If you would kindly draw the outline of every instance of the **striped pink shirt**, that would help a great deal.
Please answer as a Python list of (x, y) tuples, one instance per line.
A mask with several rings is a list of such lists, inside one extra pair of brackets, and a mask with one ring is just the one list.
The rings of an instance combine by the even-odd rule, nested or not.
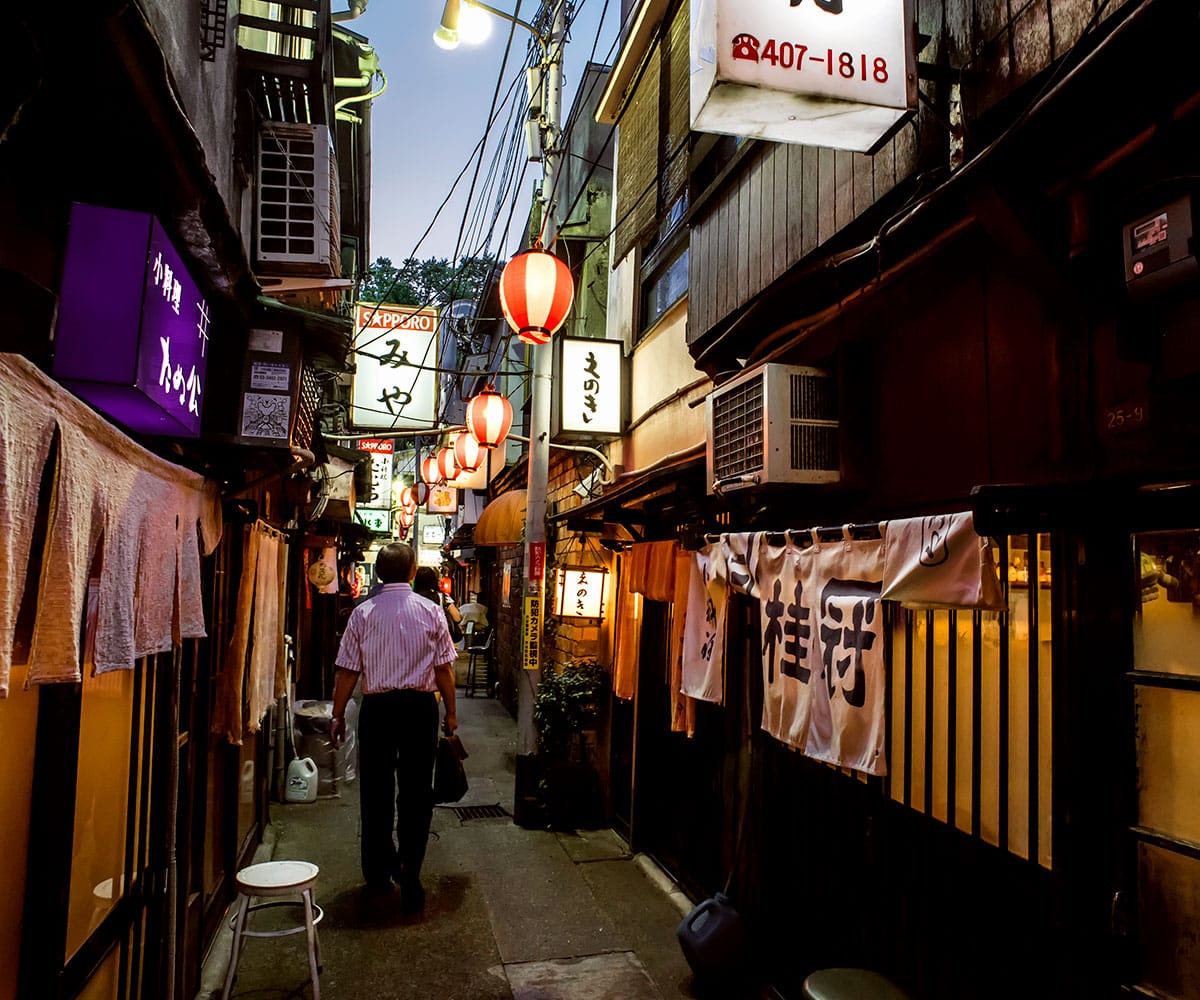
[(436, 691), (435, 666), (456, 661), (457, 652), (450, 637), (442, 608), (430, 601), (415, 594), (408, 583), (385, 584), (378, 594), (354, 608), (347, 623), (335, 663), (337, 667), (361, 673), (364, 695), (402, 689)]

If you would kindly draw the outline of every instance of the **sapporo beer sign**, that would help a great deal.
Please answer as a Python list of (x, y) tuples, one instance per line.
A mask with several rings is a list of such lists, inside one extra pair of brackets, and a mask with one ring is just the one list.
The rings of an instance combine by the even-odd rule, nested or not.
[(389, 428), (431, 427), (435, 425), (436, 408), (439, 313), (437, 309), (385, 304), (358, 303), (356, 309), (355, 357), (356, 370), (352, 386), (351, 419), (356, 427)]
[(691, 0), (692, 36), (691, 116), (694, 130), (869, 152), (906, 120), (916, 103), (913, 0)]

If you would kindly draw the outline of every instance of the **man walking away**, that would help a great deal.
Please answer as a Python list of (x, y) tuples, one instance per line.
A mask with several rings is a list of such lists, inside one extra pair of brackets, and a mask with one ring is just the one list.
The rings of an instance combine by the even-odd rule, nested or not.
[(336, 661), (332, 732), (336, 743), (344, 733), (344, 712), (358, 679), (362, 677), (363, 697), (358, 719), (359, 743), (362, 872), (369, 890), (388, 889), (394, 879), (401, 887), (401, 905), (410, 912), (422, 909), (426, 897), (420, 879), (433, 811), (432, 773), (438, 736), (437, 690), (445, 707), (444, 728), (448, 734), (457, 729), (453, 665), (456, 655), (442, 609), (415, 595), (410, 585), (416, 570), (415, 551), (405, 543), (390, 543), (380, 550), (375, 564), (382, 591), (353, 609), (344, 631)]

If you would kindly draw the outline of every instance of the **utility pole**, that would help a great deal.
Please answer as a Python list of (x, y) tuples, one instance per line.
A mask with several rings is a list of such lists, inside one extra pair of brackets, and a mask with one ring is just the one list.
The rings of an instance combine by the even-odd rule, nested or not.
[[(552, 348), (547, 344), (532, 348), (531, 410), (527, 464), (527, 502), (524, 555), (524, 613), (521, 669), (518, 676), (518, 737), (514, 796), (514, 823), (527, 826), (536, 820), (536, 762), (537, 740), (532, 710), (540, 678), (544, 614), (546, 549), (546, 499), (548, 480), (552, 369)], [(561, 124), (562, 63), (566, 24), (566, 0), (550, 0), (555, 6), (550, 34), (544, 49), (543, 70), (544, 101), (543, 168), (541, 195), (543, 213), (542, 242), (547, 249), (551, 248), (557, 233), (555, 186), (561, 159)]]

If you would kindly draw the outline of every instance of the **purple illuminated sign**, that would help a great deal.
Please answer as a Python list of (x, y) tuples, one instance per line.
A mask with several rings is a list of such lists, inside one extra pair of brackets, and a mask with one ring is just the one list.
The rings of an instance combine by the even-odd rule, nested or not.
[(210, 332), (209, 308), (175, 248), (156, 219), (150, 214), (76, 203), (72, 208), (63, 277), (52, 374), (79, 396), (133, 431), (153, 435), (199, 437)]

